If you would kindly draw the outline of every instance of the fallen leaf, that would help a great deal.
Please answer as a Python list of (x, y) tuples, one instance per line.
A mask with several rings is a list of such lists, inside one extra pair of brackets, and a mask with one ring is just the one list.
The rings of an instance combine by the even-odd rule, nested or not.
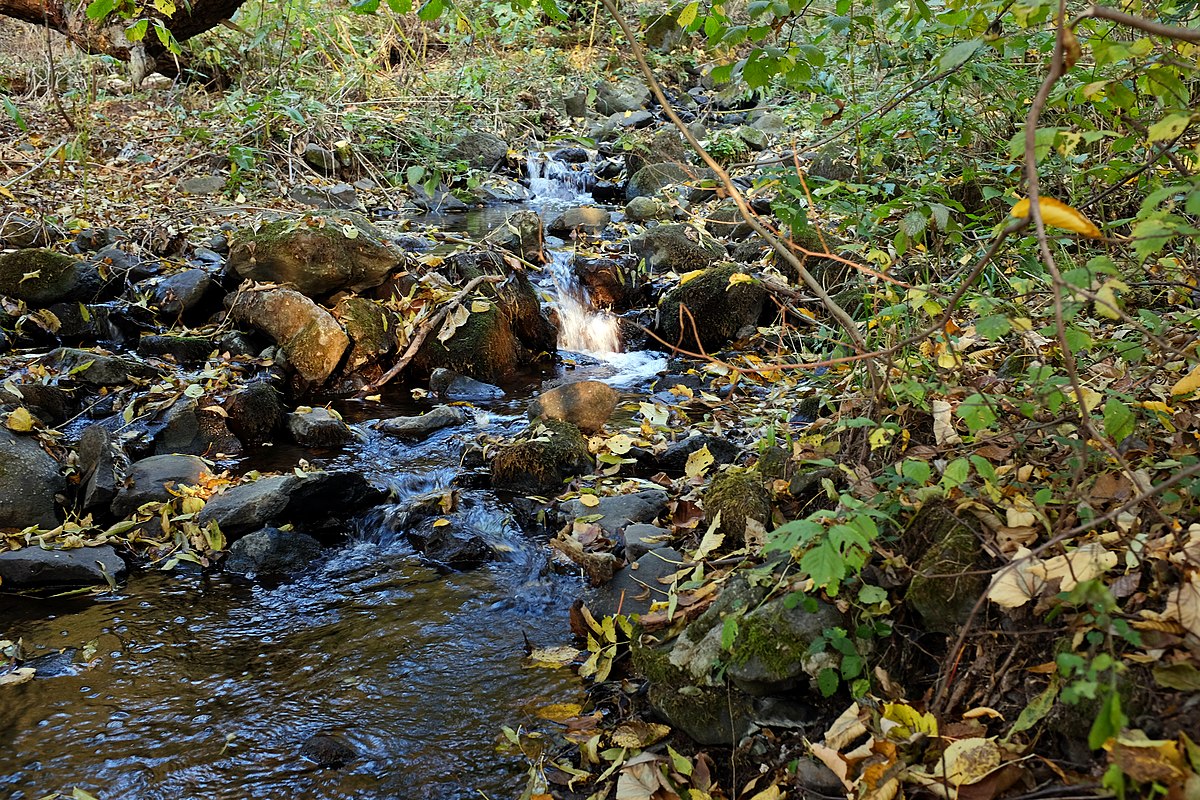
[(931, 404), (931, 409), (933, 420), (933, 430), (936, 444), (941, 445), (957, 445), (963, 443), (961, 438), (954, 426), (952, 405), (948, 401), (942, 400), (934, 400)]
[(700, 480), (716, 460), (706, 445), (705, 446), (693, 452), (688, 456), (685, 468), (685, 472), (688, 477), (694, 480)]
[(1182, 396), (1190, 394), (1200, 389), (1200, 364), (1192, 369), (1189, 373), (1174, 384), (1171, 389), (1172, 396)]
[(1193, 574), (1188, 581), (1171, 591), (1168, 595), (1165, 616), (1177, 619), (1192, 636), (1200, 637), (1200, 574)]
[(600, 504), (600, 499), (597, 495), (591, 494), (583, 494), (579, 496), (579, 501), (584, 507), (594, 508)]
[(555, 703), (539, 708), (536, 713), (538, 717), (555, 722), (560, 722), (577, 717), (582, 713), (582, 707), (576, 703)]
[(1035, 575), (1032, 570), (1035, 562), (1031, 557), (1031, 551), (1022, 546), (1015, 553), (1011, 564), (1003, 568), (994, 575), (987, 594), (988, 599), (1000, 606), (1008, 608), (1015, 608), (1023, 605), (1039, 594), (1045, 584), (1045, 579), (1039, 575)]
[(671, 728), (667, 725), (646, 722), (641, 720), (631, 719), (617, 726), (611, 733), (611, 740), (614, 745), (627, 748), (644, 748), (656, 743), (670, 734)]
[[(1046, 225), (1078, 233), (1091, 238), (1100, 238), (1102, 234), (1095, 224), (1075, 208), (1050, 197), (1039, 197), (1038, 201), (1042, 219)], [(1016, 219), (1030, 216), (1030, 203), (1028, 198), (1023, 198), (1014, 205), (1010, 213)]]
[[(1107, 550), (1098, 542), (1089, 542), (1065, 555), (1054, 557), (1043, 562), (1031, 565), (1030, 574), (1040, 577), (1047, 581), (1061, 579), (1061, 591), (1070, 591), (1079, 583), (1098, 577), (1118, 563), (1117, 555)], [(1197, 618), (1197, 631), (1200, 631), (1200, 617)], [(1196, 612), (1200, 615), (1200, 605)]]
[(714, 519), (707, 530), (700, 543), (700, 544), (693, 557), (693, 561), (701, 561), (714, 551), (721, 546), (725, 538), (724, 534), (718, 532), (721, 522), (721, 513), (719, 510)]
[(21, 684), (31, 680), (34, 678), (36, 670), (31, 667), (22, 667), (0, 676), (0, 686)]
[(34, 423), (32, 416), (26, 408), (22, 406), (12, 411), (8, 416), (5, 425), (11, 430), (19, 432), (26, 432), (32, 430)]
[(945, 775), (948, 781), (955, 786), (976, 783), (984, 778), (1001, 764), (1001, 750), (991, 738), (976, 738), (954, 740), (944, 751), (941, 764), (936, 772)]
[(571, 665), (579, 655), (581, 651), (574, 647), (566, 645), (547, 648), (537, 648), (531, 651), (526, 658), (526, 667), (561, 668)]

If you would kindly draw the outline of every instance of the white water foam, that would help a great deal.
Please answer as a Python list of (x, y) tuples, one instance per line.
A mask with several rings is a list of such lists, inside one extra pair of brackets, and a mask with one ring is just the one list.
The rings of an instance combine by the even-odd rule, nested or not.
[(527, 154), (526, 169), (530, 193), (538, 200), (555, 199), (583, 202), (591, 200), (587, 187), (588, 173), (580, 166), (557, 161), (542, 152), (531, 152)]

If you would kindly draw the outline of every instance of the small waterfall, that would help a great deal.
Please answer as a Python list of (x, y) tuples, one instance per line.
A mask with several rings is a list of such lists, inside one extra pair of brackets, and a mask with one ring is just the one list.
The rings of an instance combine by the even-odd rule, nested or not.
[(526, 171), (531, 194), (537, 199), (553, 199), (577, 201), (590, 200), (588, 192), (588, 180), (589, 174), (583, 165), (566, 163), (552, 159), (547, 153), (532, 151), (527, 154)]
[(552, 250), (549, 267), (556, 291), (560, 327), (558, 344), (560, 349), (602, 356), (621, 352), (618, 319), (610, 314), (594, 310), (586, 287), (580, 283), (574, 274), (571, 264), (572, 255), (569, 251)]

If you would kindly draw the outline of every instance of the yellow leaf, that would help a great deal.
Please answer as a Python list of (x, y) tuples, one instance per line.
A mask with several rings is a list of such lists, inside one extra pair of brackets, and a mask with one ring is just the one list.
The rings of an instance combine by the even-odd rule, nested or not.
[(975, 719), (983, 717), (1004, 720), (1004, 716), (998, 711), (989, 707), (977, 707), (966, 712), (961, 715), (963, 719)]
[(29, 411), (22, 406), (17, 408), (8, 415), (6, 422), (6, 426), (11, 430), (19, 432), (26, 432), (32, 430), (34, 423), (33, 419)]
[(679, 14), (676, 21), (681, 28), (686, 28), (693, 23), (697, 16), (699, 4), (698, 2), (692, 2), (687, 5)]
[(491, 309), (491, 304), (489, 301), (482, 299), (477, 299), (471, 302), (471, 312), (476, 313), (483, 313)]
[(942, 757), (942, 765), (936, 770), (936, 774), (944, 775), (952, 785), (958, 786), (976, 783), (988, 775), (1001, 764), (1001, 755), (999, 747), (990, 739), (976, 737), (953, 741), (946, 748)]
[(1108, 319), (1116, 320), (1121, 318), (1121, 307), (1114, 290), (1128, 291), (1128, 284), (1116, 279), (1109, 279), (1097, 290), (1096, 295), (1095, 307), (1097, 314)]
[(937, 363), (940, 368), (947, 369), (955, 369), (961, 366), (961, 359), (957, 354), (949, 352), (943, 352), (937, 356)]
[(447, 526), (452, 524), (451, 521), (444, 517), (434, 520), (433, 527), (435, 528)]
[(593, 508), (599, 505), (600, 501), (599, 497), (593, 494), (584, 494), (579, 497), (580, 502), (584, 507)]
[(721, 524), (721, 513), (719, 510), (702, 539), (700, 544), (694, 556), (694, 561), (700, 561), (707, 557), (709, 554), (721, 546), (725, 537), (724, 534), (718, 532)]
[(635, 719), (631, 719), (620, 725), (612, 731), (611, 740), (615, 746), (630, 748), (643, 748), (655, 743), (669, 735), (671, 728), (664, 724), (650, 723)]
[(937, 445), (955, 445), (963, 443), (961, 437), (955, 429), (951, 403), (945, 400), (934, 400), (931, 404), (931, 411), (933, 419), (933, 430)]
[(576, 703), (557, 703), (545, 706), (537, 710), (537, 715), (541, 718), (556, 722), (561, 722), (565, 720), (580, 716), (582, 712), (582, 707)]
[(902, 739), (906, 739), (917, 733), (923, 733), (933, 736), (937, 735), (938, 727), (936, 719), (933, 715), (927, 712), (923, 714), (905, 703), (887, 703), (884, 707), (883, 718), (896, 723), (896, 730)]
[[(1076, 209), (1060, 201), (1047, 197), (1039, 197), (1039, 206), (1043, 221), (1046, 225), (1078, 233), (1091, 238), (1098, 238), (1102, 235), (1098, 227)], [(1013, 217), (1022, 218), (1029, 216), (1030, 212), (1030, 203), (1028, 198), (1023, 198), (1014, 205), (1010, 213)]]
[(1192, 636), (1200, 637), (1200, 576), (1193, 574), (1190, 580), (1169, 593), (1165, 613), (1170, 616), (1176, 618)]
[(625, 434), (617, 434), (607, 439), (607, 447), (610, 452), (616, 455), (623, 455), (629, 452), (633, 445), (633, 439)]
[(1195, 366), (1189, 373), (1174, 384), (1171, 389), (1172, 396), (1182, 396), (1190, 394), (1200, 389), (1200, 366)]
[(706, 445), (688, 456), (685, 468), (685, 472), (688, 477), (694, 479), (700, 479), (714, 463), (715, 459)]
[(740, 284), (746, 284), (753, 283), (754, 281), (753, 277), (745, 273), (740, 272), (736, 272), (729, 277), (728, 284), (730, 287)]
[(565, 645), (546, 648), (538, 648), (531, 651), (526, 660), (526, 665), (531, 667), (562, 668), (571, 664), (579, 655), (581, 651), (571, 646)]
[(703, 274), (705, 270), (694, 270), (683, 274), (680, 277), (680, 285), (684, 284), (693, 279)]
[(1099, 576), (1119, 563), (1116, 554), (1106, 550), (1099, 543), (1091, 542), (1083, 545), (1063, 556), (1057, 556), (1031, 566), (1030, 573), (1047, 581), (1057, 578), (1061, 579), (1060, 587), (1062, 591), (1071, 591), (1077, 584)]

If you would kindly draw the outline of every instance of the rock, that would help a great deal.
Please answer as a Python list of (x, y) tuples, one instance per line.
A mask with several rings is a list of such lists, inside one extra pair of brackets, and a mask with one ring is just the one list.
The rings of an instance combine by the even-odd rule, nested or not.
[(742, 125), (735, 129), (734, 133), (751, 151), (760, 152), (766, 149), (769, 143), (768, 136), (763, 130), (752, 126)]
[(643, 523), (650, 522), (657, 518), (666, 507), (669, 498), (665, 491), (655, 489), (648, 489), (629, 494), (601, 497), (597, 505), (590, 507), (584, 505), (576, 498), (562, 504), (560, 512), (566, 520), (571, 521), (580, 517), (599, 515), (597, 523), (610, 537), (617, 537), (622, 529), (631, 523)]
[(586, 232), (595, 235), (600, 234), (609, 223), (611, 218), (608, 211), (594, 206), (581, 206), (568, 209), (555, 217), (547, 227), (549, 233), (564, 238), (576, 231), (581, 229)]
[(528, 411), (531, 419), (549, 419), (569, 422), (586, 434), (596, 433), (604, 426), (615, 409), (620, 397), (617, 391), (601, 381), (585, 380), (562, 385), (544, 392), (531, 402)]
[(448, 369), (438, 368), (433, 371), (430, 377), (430, 390), (435, 396), (447, 400), (456, 401), (477, 402), (501, 398), (506, 394), (502, 389), (494, 385), (482, 382), (466, 376), (460, 375)]
[(195, 486), (202, 481), (208, 470), (204, 461), (194, 455), (159, 455), (143, 459), (132, 464), (129, 469), (124, 482), (112, 504), (112, 513), (119, 517), (127, 517), (144, 504), (152, 502), (167, 502), (174, 496), (169, 489), (178, 486)]
[(785, 119), (779, 115), (772, 112), (764, 112), (757, 115), (750, 124), (752, 128), (765, 133), (784, 133), (790, 129)]
[(638, 196), (628, 201), (624, 209), (624, 213), (627, 219), (634, 222), (641, 222), (659, 219), (670, 219), (673, 215), (673, 211), (670, 206), (657, 198), (646, 196)]
[(832, 143), (822, 148), (808, 165), (807, 172), (809, 176), (831, 181), (840, 181), (845, 182), (852, 181), (855, 176), (855, 169), (852, 159), (843, 153), (840, 144)]
[(507, 217), (505, 224), (496, 228), (485, 237), (485, 243), (508, 250), (531, 264), (541, 264), (549, 262), (545, 252), (545, 244), (541, 218), (535, 211), (517, 211)]
[(463, 524), (462, 520), (456, 517), (448, 524), (434, 525), (439, 518), (426, 519), (406, 531), (408, 538), (425, 557), (441, 565), (457, 570), (471, 569), (496, 559), (496, 551), (483, 536)]
[(337, 156), (334, 152), (310, 141), (305, 147), (302, 153), (302, 159), (310, 166), (326, 175), (330, 175), (336, 172), (339, 165)]
[(81, 484), (80, 503), (85, 512), (107, 512), (117, 494), (119, 482), (114, 455), (114, 441), (112, 433), (102, 425), (92, 424), (84, 430), (76, 447)]
[(298, 203), (317, 209), (336, 211), (351, 211), (358, 208), (360, 204), (356, 190), (352, 185), (345, 183), (338, 183), (328, 187), (312, 186), (300, 186), (292, 188), (288, 193), (288, 197)]
[(0, 402), (24, 405), (45, 422), (56, 425), (64, 421), (76, 413), (77, 408), (71, 394), (62, 388), (38, 383), (19, 384), (14, 382), (10, 385), (15, 391), (0, 386)]
[(470, 418), (468, 413), (464, 408), (453, 406), (440, 406), (421, 416), (397, 417), (380, 421), (376, 426), (377, 430), (388, 435), (418, 440), (426, 438), (438, 430), (448, 427), (465, 424)]
[(779, 597), (757, 606), (739, 619), (737, 635), (731, 648), (732, 658), (725, 672), (742, 691), (759, 696), (783, 693), (794, 689), (802, 678), (814, 677), (830, 664), (829, 659), (834, 656), (822, 647), (814, 647), (823, 637), (825, 630), (835, 627), (846, 627), (847, 621), (832, 604), (814, 598), (808, 606), (803, 601), (789, 608), (787, 597)]
[(707, 231), (715, 237), (721, 237), (736, 241), (742, 240), (754, 233), (753, 229), (743, 217), (736, 204), (732, 201), (726, 201), (708, 214), (705, 225)]
[(44, 249), (24, 249), (0, 254), (0, 294), (24, 301), (33, 307), (44, 307), (60, 301), (80, 299), (77, 295), (85, 283), (85, 269), (82, 263), (69, 256)]
[(46, 247), (65, 237), (64, 232), (56, 226), (47, 222), (43, 219), (17, 216), (14, 212), (5, 215), (0, 221), (0, 245), (17, 249)]
[(564, 96), (562, 100), (564, 111), (567, 116), (574, 118), (582, 118), (587, 116), (587, 98), (588, 96), (586, 92), (578, 92), (573, 94)]
[(648, 111), (638, 110), (614, 113), (606, 117), (603, 121), (589, 129), (589, 136), (594, 139), (601, 140), (606, 140), (618, 129), (634, 130), (644, 128), (654, 123), (656, 117)]
[(472, 131), (465, 134), (447, 153), (447, 159), (453, 161), (459, 160), (466, 161), (471, 168), (491, 170), (507, 158), (509, 147), (508, 143), (493, 134), (481, 131)]
[(159, 377), (161, 372), (155, 368), (142, 362), (85, 350), (64, 347), (55, 349), (41, 359), (44, 364), (51, 365), (65, 375), (69, 375), (69, 380), (75, 383), (95, 388), (121, 386), (129, 383), (131, 377), (141, 379), (149, 379)]
[(493, 486), (497, 489), (524, 494), (553, 495), (562, 490), (565, 479), (592, 471), (593, 464), (586, 440), (577, 428), (569, 423), (551, 420), (532, 424), (523, 439), (501, 449), (492, 460), (491, 469)]
[(684, 39), (688, 35), (684, 26), (679, 25), (679, 16), (686, 4), (680, 4), (659, 13), (652, 13), (645, 21), (645, 27), (643, 35), (643, 42), (645, 47), (654, 51), (665, 54), (675, 49)]
[(353, 439), (353, 433), (342, 419), (327, 409), (319, 407), (315, 408), (301, 407), (294, 413), (288, 414), (286, 418), (286, 427), (293, 440), (298, 444), (307, 447), (342, 447)]
[(651, 551), (664, 546), (670, 539), (670, 531), (666, 528), (644, 523), (633, 523), (625, 527), (621, 535), (624, 542), (624, 559), (630, 562), (635, 561)]
[(282, 348), (289, 362), (306, 382), (318, 385), (324, 383), (337, 367), (349, 343), (347, 334), (330, 314), (300, 292), (283, 288), (240, 292), (231, 310), (233, 318), (265, 332)]
[(71, 252), (76, 253), (95, 252), (129, 238), (122, 230), (112, 227), (86, 228), (77, 234), (74, 241), (70, 247)]
[(125, 441), (130, 453), (137, 451), (139, 441), (155, 455), (183, 454), (188, 455), (235, 455), (241, 452), (241, 443), (229, 430), (223, 417), (211, 411), (201, 411), (197, 399), (182, 396), (170, 406), (153, 418), (135, 427), (139, 434), (138, 439)]
[(626, 174), (632, 176), (645, 166), (653, 164), (674, 164), (682, 166), (685, 170), (693, 155), (691, 148), (672, 125), (658, 130), (649, 136), (640, 135), (631, 137), (633, 141), (624, 152), (624, 169)]
[(231, 247), (228, 263), (241, 277), (260, 282), (290, 284), (305, 296), (316, 297), (340, 290), (358, 292), (380, 285), (392, 270), (403, 262), (403, 253), (389, 243), (386, 235), (360, 215), (352, 213), (335, 213), (267, 223), (256, 232), (248, 229), (239, 231)]
[(598, 83), (596, 87), (597, 93), (595, 101), (595, 107), (598, 113), (606, 116), (620, 113), (637, 111), (643, 108), (650, 98), (650, 89), (643, 83), (633, 79), (628, 79), (622, 81), (604, 80)]
[(588, 609), (597, 619), (619, 613), (626, 615), (639, 615), (648, 613), (653, 603), (667, 601), (672, 576), (681, 569), (685, 558), (680, 552), (668, 547), (660, 547), (649, 552), (616, 572), (612, 580), (604, 585), (590, 589), (582, 598)]
[(685, 471), (688, 456), (707, 446), (714, 460), (714, 466), (720, 466), (735, 462), (740, 452), (737, 446), (725, 438), (702, 433), (695, 433), (687, 438), (669, 445), (658, 459), (657, 468), (672, 475), (682, 475)]
[(127, 574), (127, 566), (110, 544), (66, 550), (46, 550), (30, 545), (19, 550), (0, 553), (0, 589), (7, 591), (51, 586), (60, 587), (107, 584), (110, 577), (115, 583), (124, 580)]
[(185, 178), (179, 181), (178, 188), (181, 193), (186, 195), (203, 196), (220, 194), (224, 192), (228, 180), (222, 175), (215, 174), (203, 176), (196, 176)]
[[(721, 244), (703, 232), (689, 225), (680, 223), (660, 225), (645, 232), (630, 243), (634, 253), (644, 259), (652, 272), (674, 271), (680, 274), (698, 269), (703, 269), (725, 256), (725, 251)], [(699, 317), (696, 322), (703, 322)]]
[(304, 570), (321, 554), (321, 544), (311, 536), (293, 531), (284, 531), (269, 527), (246, 535), (234, 542), (229, 548), (229, 554), (224, 565), (225, 571), (249, 576), (262, 575), (289, 575)]
[(212, 278), (204, 269), (188, 269), (161, 279), (152, 289), (153, 302), (157, 305), (161, 316), (168, 321), (172, 321), (184, 314), (200, 307), (214, 286)]
[(826, 765), (813, 757), (804, 756), (795, 760), (795, 783), (818, 796), (839, 796), (845, 794), (845, 786), (841, 779)]
[(353, 748), (336, 738), (326, 734), (316, 734), (305, 741), (302, 745), (299, 752), (302, 757), (324, 768), (340, 768), (356, 758), (357, 754)]
[(649, 164), (636, 171), (630, 178), (626, 188), (626, 201), (645, 196), (652, 197), (660, 194), (669, 187), (677, 185), (684, 187), (683, 196), (691, 202), (700, 202), (715, 196), (715, 175), (707, 168), (698, 167), (671, 162), (667, 163)]
[(22, 529), (36, 525), (47, 530), (58, 525), (56, 496), (65, 493), (67, 486), (66, 480), (60, 473), (60, 464), (40, 447), (36, 439), (17, 435), (0, 427), (0, 528)]
[(396, 314), (381, 303), (363, 297), (343, 297), (331, 313), (342, 326), (351, 340), (351, 348), (346, 360), (346, 370), (355, 371), (367, 365), (378, 362), (380, 358), (394, 351), (397, 343), (397, 332), (400, 328)]
[(969, 618), (980, 596), (988, 587), (988, 576), (972, 573), (982, 570), (980, 539), (972, 528), (949, 508), (936, 502), (928, 502), (919, 510), (905, 530), (903, 547), (913, 564), (914, 575), (905, 594), (905, 603), (920, 615), (926, 630), (954, 635)]
[(748, 472), (731, 469), (714, 476), (704, 494), (705, 527), (711, 526), (720, 513), (719, 531), (725, 535), (725, 546), (737, 549), (748, 544), (747, 534), (760, 543), (766, 529), (771, 523), (771, 507), (770, 494), (763, 485), (762, 478), (755, 472)]
[[(716, 350), (743, 334), (744, 330), (754, 326), (762, 312), (766, 296), (766, 290), (757, 282), (730, 284), (730, 278), (742, 270), (738, 265), (729, 264), (707, 268), (703, 274), (670, 290), (661, 300), (656, 315), (654, 330), (665, 341), (688, 350), (698, 350), (698, 345), (708, 352)], [(681, 306), (687, 307), (691, 318), (681, 312)]]
[(223, 406), (228, 415), (228, 426), (243, 444), (250, 446), (258, 445), (270, 440), (274, 431), (283, 423), (284, 409), (276, 389), (265, 381), (256, 381), (230, 395), (226, 400)]
[(461, 213), (468, 210), (469, 206), (461, 200), (443, 183), (438, 186), (431, 195), (422, 185), (411, 187), (412, 195), (409, 202), (415, 208), (431, 213)]
[(380, 502), (386, 497), (386, 492), (373, 486), (360, 473), (351, 471), (310, 472), (303, 477), (293, 474), (269, 476), (233, 487), (209, 499), (199, 516), (201, 525), (215, 519), (224, 533), (232, 538), (266, 527), (292, 523), (312, 533), (317, 533), (331, 526), (332, 522), (346, 519), (364, 509)]
[(137, 346), (137, 351), (141, 356), (167, 359), (181, 365), (196, 366), (204, 364), (217, 348), (213, 341), (203, 337), (167, 335), (150, 335), (141, 337)]
[(593, 307), (619, 312), (640, 306), (647, 300), (649, 284), (640, 280), (636, 262), (632, 257), (622, 256), (618, 258), (598, 257), (586, 257), (577, 254), (571, 263), (576, 278), (586, 287)]

